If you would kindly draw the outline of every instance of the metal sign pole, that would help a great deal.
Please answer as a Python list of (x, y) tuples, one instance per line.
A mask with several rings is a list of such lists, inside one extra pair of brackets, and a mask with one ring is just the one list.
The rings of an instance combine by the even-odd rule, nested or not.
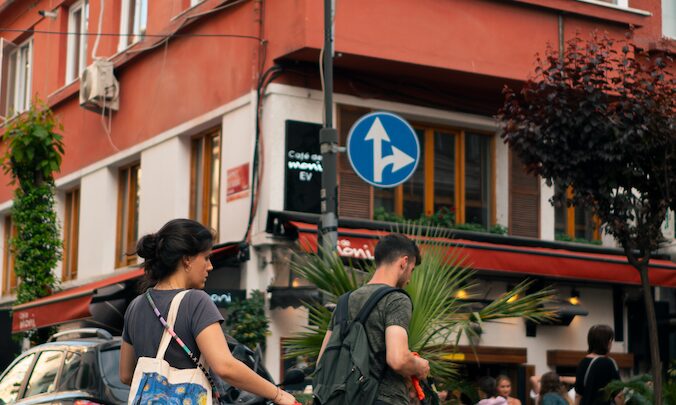
[(338, 225), (337, 212), (337, 172), (336, 168), (338, 148), (338, 135), (336, 130), (333, 126), (333, 104), (332, 100), (333, 90), (333, 15), (334, 11), (333, 0), (324, 0), (324, 44), (323, 63), (325, 120), (324, 127), (320, 131), (320, 148), (322, 156), (322, 162), (321, 217), (318, 226), (319, 244), (327, 253), (337, 251), (337, 229)]

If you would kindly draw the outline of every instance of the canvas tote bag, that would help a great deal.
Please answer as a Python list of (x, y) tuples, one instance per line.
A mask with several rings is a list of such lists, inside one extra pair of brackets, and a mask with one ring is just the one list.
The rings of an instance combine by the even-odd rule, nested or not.
[[(212, 388), (205, 374), (200, 368), (178, 369), (171, 367), (168, 362), (164, 360), (165, 353), (172, 339), (169, 329), (173, 330), (179, 306), (188, 290), (178, 293), (172, 300), (168, 314), (167, 325), (162, 336), (156, 357), (140, 357), (135, 368), (129, 397), (128, 404), (141, 405), (153, 403), (189, 405), (212, 405)], [(199, 363), (204, 364), (202, 356)]]

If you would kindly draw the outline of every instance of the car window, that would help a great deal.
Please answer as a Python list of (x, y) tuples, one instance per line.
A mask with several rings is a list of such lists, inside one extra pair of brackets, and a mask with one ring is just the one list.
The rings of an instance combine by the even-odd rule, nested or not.
[(33, 353), (20, 360), (11, 368), (0, 382), (0, 404), (6, 404), (13, 403), (17, 397), (25, 376), (27, 373), (35, 355)]
[(63, 358), (63, 351), (43, 351), (39, 356), (33, 369), (32, 373), (28, 382), (24, 398), (39, 394), (51, 392), (55, 390), (55, 382), (57, 374)]
[(78, 379), (78, 371), (80, 370), (81, 358), (80, 354), (72, 352), (67, 352), (65, 356), (64, 365), (59, 384), (59, 391), (65, 391), (81, 389)]
[(100, 364), (103, 376), (110, 386), (124, 388), (128, 389), (128, 386), (122, 384), (119, 377), (119, 370), (120, 348), (118, 347), (108, 350), (102, 350), (100, 353)]

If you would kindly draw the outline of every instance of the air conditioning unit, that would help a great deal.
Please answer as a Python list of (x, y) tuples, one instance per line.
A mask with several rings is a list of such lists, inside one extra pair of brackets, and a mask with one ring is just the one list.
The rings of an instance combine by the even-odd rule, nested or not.
[(117, 111), (119, 107), (119, 84), (113, 73), (114, 69), (113, 62), (102, 59), (97, 59), (83, 71), (80, 77), (80, 89), (79, 98), (81, 107), (99, 113), (109, 110)]

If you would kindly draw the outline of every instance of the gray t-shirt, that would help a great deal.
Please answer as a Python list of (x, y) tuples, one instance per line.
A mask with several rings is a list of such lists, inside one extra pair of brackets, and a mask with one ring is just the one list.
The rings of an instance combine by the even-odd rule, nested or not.
[[(378, 390), (377, 399), (393, 405), (409, 405), (409, 400), (407, 384), (404, 377), (398, 374), (388, 367), (385, 358), (386, 349), (385, 336), (385, 329), (390, 326), (400, 326), (408, 331), (410, 321), (412, 313), (412, 306), (410, 298), (401, 292), (392, 292), (382, 299), (371, 313), (365, 325), (370, 347), (370, 366), (373, 373), (383, 376)], [(354, 319), (367, 300), (375, 291), (384, 286), (384, 284), (367, 284), (354, 291), (350, 296), (349, 303), (349, 313), (350, 319)], [(332, 317), (328, 330), (333, 330), (334, 318)]]
[[(164, 327), (153, 311), (143, 293), (132, 301), (126, 311), (124, 319), (123, 341), (133, 345), (136, 357), (155, 357), (164, 331)], [(177, 335), (199, 359), (200, 353), (195, 339), (203, 329), (216, 322), (222, 323), (224, 320), (214, 303), (203, 290), (190, 290), (184, 297), (179, 307), (174, 328)], [(195, 368), (194, 364), (180, 346), (172, 339), (164, 358), (172, 367), (180, 369)], [(163, 317), (167, 320), (171, 300), (183, 289), (171, 290), (159, 290), (151, 289), (151, 296)]]

